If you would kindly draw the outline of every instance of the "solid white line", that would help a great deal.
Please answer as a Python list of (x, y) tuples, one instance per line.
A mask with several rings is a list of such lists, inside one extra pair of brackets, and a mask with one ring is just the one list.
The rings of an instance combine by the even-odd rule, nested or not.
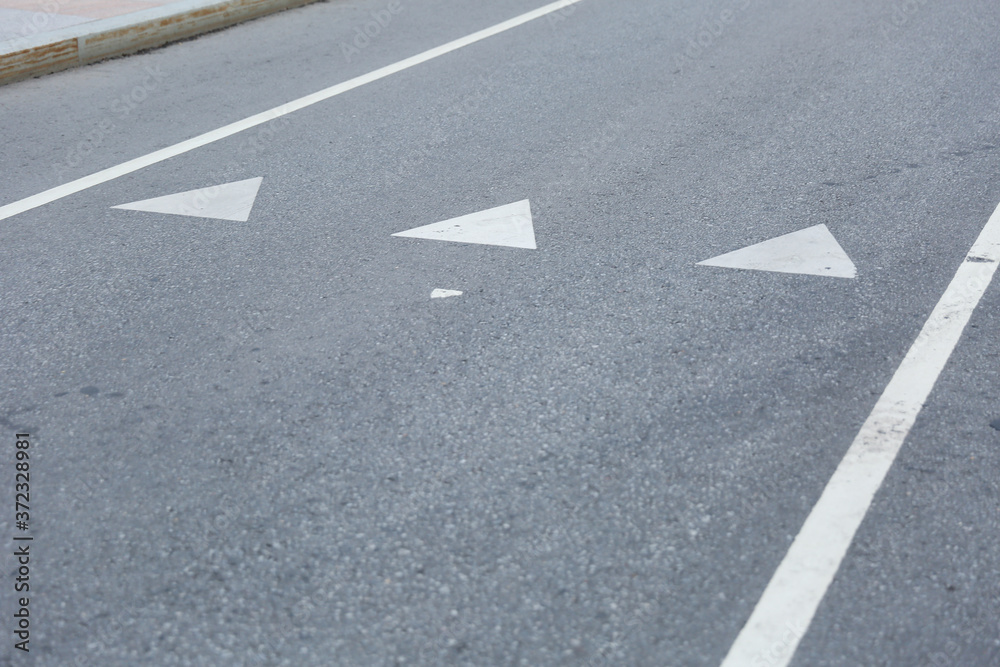
[(990, 283), (1000, 261), (1000, 210), (998, 206), (963, 262), (818, 500), (722, 664), (723, 667), (785, 667), (790, 661), (836, 573), (874, 497), (937, 380), (959, 340), (966, 325)]
[(304, 108), (483, 40), (578, 3), (583, 0), (559, 0), (490, 27), (366, 74), (297, 99), (282, 105), (181, 142), (20, 200), (0, 207), (0, 221), (114, 179), (214, 142)]

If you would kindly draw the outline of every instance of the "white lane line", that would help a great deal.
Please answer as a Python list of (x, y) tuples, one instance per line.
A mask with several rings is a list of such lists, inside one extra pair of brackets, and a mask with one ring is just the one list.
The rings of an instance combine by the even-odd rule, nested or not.
[(1000, 210), (998, 206), (963, 262), (818, 500), (723, 662), (721, 667), (785, 667), (790, 661), (836, 573), (874, 497), (932, 389), (959, 340), (966, 325), (990, 283), (1000, 261)]
[(578, 3), (583, 0), (560, 0), (487, 28), (366, 74), (297, 99), (282, 105), (109, 168), (0, 207), (0, 221), (57, 200), (233, 135), (304, 108), (483, 40)]

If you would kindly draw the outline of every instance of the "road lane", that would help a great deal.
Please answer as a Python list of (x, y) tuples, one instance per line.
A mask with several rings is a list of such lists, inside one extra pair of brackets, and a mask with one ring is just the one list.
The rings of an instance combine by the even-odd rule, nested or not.
[[(995, 92), (981, 82), (997, 59), (987, 47), (993, 6), (969, 2), (960, 15), (927, 6), (907, 24), (911, 39), (882, 36), (879, 20), (891, 7), (852, 2), (835, 9), (788, 3), (754, 3), (705, 48), (675, 60), (720, 6), (585, 2), (562, 22), (532, 24), (290, 115), (272, 134), (229, 138), (4, 221), (4, 368), (22, 379), (19, 392), (4, 387), (5, 420), (51, 444), (39, 461), (41, 514), (52, 524), (39, 575), (45, 598), (67, 603), (38, 621), (41, 664), (221, 664), (393, 664), (719, 664), (852, 440), (996, 203)], [(959, 532), (984, 555), (969, 558), (949, 547), (945, 519), (908, 522), (895, 468), (796, 657), (800, 664), (922, 663), (995, 615), (995, 597), (966, 588), (959, 605), (946, 587), (920, 586), (920, 617), (906, 611), (914, 576), (930, 582), (950, 571), (988, 582), (996, 531)], [(827, 225), (859, 270), (856, 281), (695, 266), (709, 257), (820, 223)], [(391, 237), (398, 231), (530, 198), (537, 251)], [(127, 202), (258, 176), (264, 178), (248, 222), (226, 222), (111, 209)], [(978, 455), (992, 461), (987, 416), (998, 380), (974, 364), (976, 393), (951, 430), (918, 419), (910, 460), (961, 449), (975, 433)], [(995, 479), (988, 464), (964, 471), (976, 497), (946, 485), (916, 495), (933, 516), (989, 516)], [(184, 115), (180, 104), (159, 136), (145, 114), (167, 114), (159, 104), (135, 118), (138, 143), (156, 148), (219, 117), (218, 108)], [(207, 44), (262, 22), (134, 58), (173, 58), (186, 78)], [(965, 388), (948, 367), (926, 410), (962, 405)], [(859, 604), (857, 572), (867, 563), (890, 566), (878, 594)], [(238, 79), (230, 90), (208, 74), (191, 98), (232, 100), (248, 95)], [(454, 30), (439, 4), (413, 5), (414, 26)], [(899, 547), (915, 543), (934, 554), (927, 568), (898, 556)], [(450, 5), (458, 24), (484, 19), (471, 2)], [(400, 23), (403, 46), (437, 35)], [(288, 26), (288, 34), (309, 34), (308, 7)], [(262, 67), (283, 91), (287, 62)], [(72, 72), (29, 84), (58, 92)], [(881, 521), (892, 526), (893, 541), (870, 546)], [(879, 634), (880, 626), (921, 636), (919, 643)], [(462, 289), (460, 298), (430, 300), (434, 288)], [(19, 172), (10, 191), (24, 192), (30, 180)], [(847, 622), (858, 645), (836, 632)], [(127, 59), (80, 70), (123, 67)]]

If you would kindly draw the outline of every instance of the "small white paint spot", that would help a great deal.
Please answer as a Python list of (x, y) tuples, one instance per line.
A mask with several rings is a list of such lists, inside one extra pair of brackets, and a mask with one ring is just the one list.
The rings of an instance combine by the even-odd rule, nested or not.
[(464, 292), (456, 290), (438, 289), (434, 289), (431, 294), (431, 299), (453, 297), (462, 295)]
[(700, 262), (698, 265), (846, 278), (856, 278), (856, 267), (824, 224), (811, 227), (778, 237)]
[(530, 249), (536, 249), (529, 199), (396, 233), (392, 236), (428, 239), (455, 242), (505, 246)]
[(249, 217), (263, 177), (258, 177), (245, 180), (177, 193), (115, 206), (111, 208), (198, 217), (245, 222)]

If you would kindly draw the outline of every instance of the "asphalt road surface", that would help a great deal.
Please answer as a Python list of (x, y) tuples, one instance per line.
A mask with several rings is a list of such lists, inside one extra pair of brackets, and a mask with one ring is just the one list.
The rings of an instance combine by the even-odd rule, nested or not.
[[(1000, 200), (1000, 5), (994, 0), (585, 0), (506, 26), (545, 0), (331, 0), (150, 52), (0, 87), (0, 411), (3, 494), (2, 665), (459, 665), (1000, 666), (1000, 285), (990, 282), (1000, 251), (988, 224)], [(496, 245), (392, 235), (515, 203), (522, 215), (493, 221), (523, 243)], [(30, 433), (30, 522), (17, 528), (14, 503), (16, 433)], [(30, 544), (30, 654), (16, 649), (18, 556)], [(761, 247), (736, 257), (768, 271), (698, 263), (788, 234), (780, 267)], [(154, 153), (323, 90), (325, 97), (169, 152)], [(170, 199), (153, 211), (113, 207), (203, 188), (200, 218)], [(885, 479), (857, 462), (852, 443), (881, 458)], [(452, 236), (493, 224), (481, 217), (450, 224)], [(329, 87), (402, 63), (338, 92)], [(959, 320), (960, 340), (939, 332)]]

